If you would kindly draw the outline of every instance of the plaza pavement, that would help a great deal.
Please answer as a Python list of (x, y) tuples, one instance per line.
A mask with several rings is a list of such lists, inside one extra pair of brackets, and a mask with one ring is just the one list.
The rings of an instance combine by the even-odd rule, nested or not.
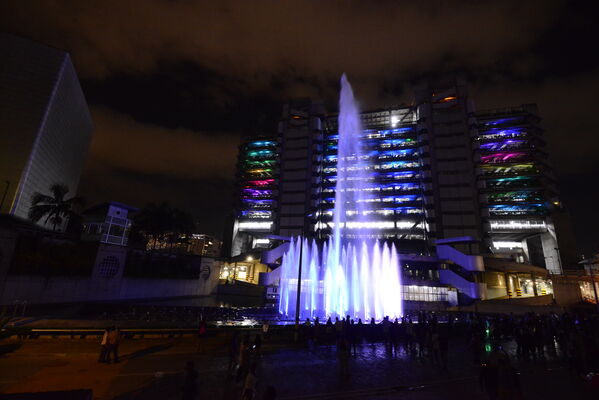
[[(171, 339), (135, 339), (123, 340), (120, 347), (121, 363), (106, 365), (97, 363), (99, 345), (96, 339), (40, 339), (23, 341), (9, 340), (0, 342), (0, 393), (10, 393), (91, 388), (95, 399), (176, 399), (180, 397), (181, 373), (187, 360), (194, 360), (199, 373), (200, 399), (239, 399), (240, 388), (227, 376), (228, 354), (228, 335), (213, 335), (204, 342), (201, 351), (196, 354), (197, 340), (191, 337)], [(411, 357), (402, 351), (395, 353), (382, 344), (363, 344), (350, 362), (350, 379), (339, 379), (335, 346), (289, 346), (279, 341), (266, 341), (258, 366), (258, 394), (269, 385), (275, 386), (279, 399), (402, 399), (417, 400), (440, 399), (487, 399), (479, 388), (477, 367), (472, 364), (470, 352), (466, 342), (457, 338), (451, 344), (448, 372), (426, 361)], [(590, 398), (584, 383), (572, 375), (550, 356), (543, 364), (524, 363), (518, 366), (526, 399)]]

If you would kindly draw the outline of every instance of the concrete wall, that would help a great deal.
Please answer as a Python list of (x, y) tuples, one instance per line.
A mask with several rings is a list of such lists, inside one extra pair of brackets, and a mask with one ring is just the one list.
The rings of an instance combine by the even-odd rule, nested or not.
[(94, 279), (87, 277), (49, 277), (26, 275), (9, 275), (6, 280), (3, 293), (0, 297), (0, 304), (12, 304), (16, 301), (26, 301), (30, 304), (44, 303), (82, 302), (135, 299), (210, 295), (214, 290), (218, 282), (218, 275), (214, 274), (215, 278), (191, 280), (185, 279), (159, 279), (137, 278), (107, 279)]
[(17, 239), (17, 233), (12, 230), (0, 227), (0, 293), (2, 293), (7, 276), (11, 261), (13, 257), (15, 246)]
[(123, 276), (127, 252), (127, 247), (105, 244), (99, 244), (91, 276), (53, 276), (31, 275), (10, 275), (8, 271), (14, 250), (14, 246), (18, 233), (13, 230), (0, 228), (0, 304), (12, 304), (16, 301), (26, 301), (30, 304), (41, 303), (85, 302), (98, 301), (115, 301), (127, 299), (138, 299), (209, 295), (216, 291), (220, 270), (220, 264), (209, 258), (203, 258), (199, 279), (136, 278)]
[(568, 279), (555, 276), (552, 276), (553, 289), (553, 293), (555, 298), (556, 303), (563, 306), (578, 304), (582, 302), (582, 298), (580, 288), (580, 283), (576, 280)]

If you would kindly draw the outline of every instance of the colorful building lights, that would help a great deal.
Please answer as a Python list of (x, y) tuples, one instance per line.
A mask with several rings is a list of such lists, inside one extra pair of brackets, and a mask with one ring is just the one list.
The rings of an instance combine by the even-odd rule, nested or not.
[(274, 147), (276, 146), (276, 142), (274, 141), (253, 141), (255, 142), (250, 142), (248, 143), (248, 147), (253, 147), (251, 148), (260, 147)]
[(275, 183), (275, 180), (273, 179), (265, 179), (263, 180), (252, 180), (247, 182), (248, 184), (252, 186), (256, 186), (260, 187), (263, 186), (267, 186), (271, 185)]
[(263, 157), (270, 156), (274, 156), (274, 152), (271, 150), (259, 150), (255, 151), (251, 151), (247, 153), (247, 156), (251, 158)]
[(546, 213), (546, 207), (542, 204), (536, 204), (502, 205), (493, 205), (489, 206), (489, 211), (490, 215), (494, 216), (513, 215), (542, 215)]
[(492, 231), (515, 230), (519, 231), (522, 230), (543, 230), (547, 228), (545, 221), (539, 220), (490, 220), (490, 226)]
[[(419, 167), (420, 163), (417, 161), (392, 161), (388, 162), (384, 162), (380, 164), (380, 168), (383, 169), (395, 169), (412, 168)], [(375, 165), (375, 169), (377, 169), (376, 167)]]
[(492, 244), (494, 248), (499, 249), (513, 249), (522, 248), (524, 247), (522, 243), (523, 242), (509, 241), (493, 241)]
[(506, 124), (508, 123), (512, 124), (523, 120), (523, 117), (509, 117), (507, 118), (501, 118), (488, 121), (487, 121), (483, 124), (486, 126), (494, 126)]
[(516, 149), (522, 147), (527, 143), (523, 140), (507, 139), (502, 141), (496, 142), (489, 142), (481, 144), (480, 146), (480, 150), (495, 151)]
[(273, 221), (241, 221), (238, 225), (240, 230), (267, 230), (271, 229), (272, 225), (273, 225)]
[(496, 153), (488, 155), (481, 156), (481, 162), (484, 164), (504, 163), (517, 161), (527, 156), (529, 154), (522, 152), (499, 152), (501, 153)]

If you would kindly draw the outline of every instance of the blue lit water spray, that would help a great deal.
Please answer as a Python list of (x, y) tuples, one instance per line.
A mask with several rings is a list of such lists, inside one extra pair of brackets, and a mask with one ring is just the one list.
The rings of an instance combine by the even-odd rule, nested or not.
[(285, 316), (292, 317), (295, 313), (296, 305), (298, 266), (302, 263), (302, 274), (300, 298), (300, 315), (302, 319), (318, 317), (322, 318), (348, 315), (366, 321), (372, 318), (380, 320), (387, 316), (393, 319), (403, 316), (403, 300), (400, 257), (395, 246), (367, 239), (371, 232), (376, 226), (366, 200), (370, 166), (368, 158), (364, 153), (363, 134), (359, 112), (351, 87), (344, 73), (341, 79), (337, 173), (332, 229), (333, 235), (319, 247), (316, 242), (298, 238), (292, 240), (281, 266), (279, 312)]

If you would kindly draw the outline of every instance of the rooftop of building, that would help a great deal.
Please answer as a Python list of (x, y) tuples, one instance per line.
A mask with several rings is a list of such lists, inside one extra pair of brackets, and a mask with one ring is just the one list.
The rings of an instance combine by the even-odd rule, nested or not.
[(82, 213), (85, 215), (91, 215), (100, 214), (107, 211), (110, 206), (113, 206), (119, 208), (124, 209), (130, 212), (135, 212), (139, 211), (139, 208), (132, 206), (116, 201), (109, 201), (107, 202), (101, 203), (93, 206), (87, 209)]

